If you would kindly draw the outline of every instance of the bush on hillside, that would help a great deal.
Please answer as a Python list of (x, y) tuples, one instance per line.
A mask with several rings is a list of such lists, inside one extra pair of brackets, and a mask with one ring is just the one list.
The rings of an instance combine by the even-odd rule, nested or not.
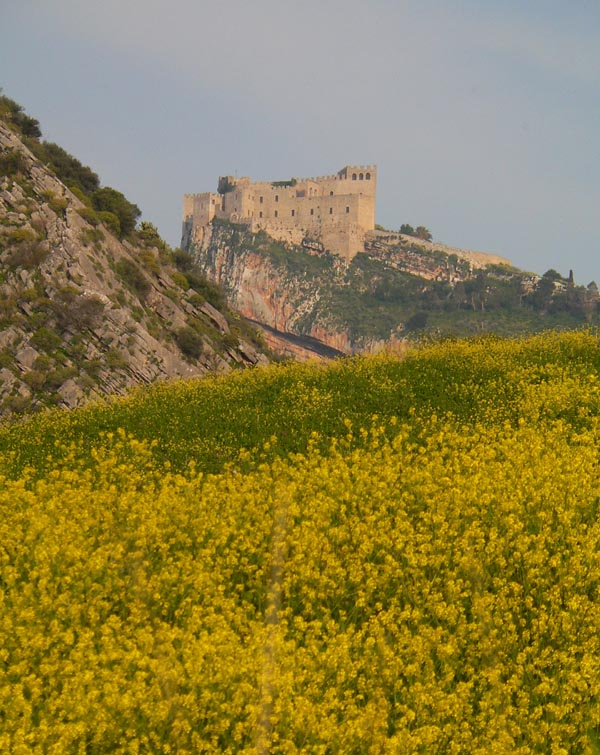
[(198, 332), (190, 326), (178, 328), (175, 334), (175, 340), (182, 353), (189, 358), (196, 360), (202, 356), (204, 346), (202, 338)]
[(78, 160), (57, 144), (50, 142), (44, 142), (32, 145), (32, 149), (38, 158), (50, 168), (62, 182), (69, 186), (79, 188), (86, 196), (99, 189), (100, 183), (98, 175), (87, 166), (85, 166)]
[(0, 175), (10, 176), (14, 176), (25, 172), (27, 168), (27, 162), (24, 156), (20, 151), (11, 149), (0, 153)]
[(95, 209), (100, 212), (111, 212), (118, 218), (120, 225), (120, 237), (128, 236), (134, 231), (137, 221), (141, 214), (140, 209), (134, 204), (128, 201), (122, 193), (110, 187), (103, 187), (96, 190), (92, 195), (92, 202)]
[(36, 139), (42, 136), (38, 120), (26, 114), (23, 107), (13, 100), (5, 96), (0, 96), (0, 117), (13, 124), (20, 133), (25, 137)]
[(128, 258), (123, 258), (116, 263), (115, 269), (117, 273), (126, 286), (141, 299), (145, 299), (151, 289), (151, 285), (147, 278), (138, 265)]
[(111, 233), (117, 237), (121, 237), (121, 224), (119, 218), (114, 212), (106, 211), (99, 211), (97, 214), (98, 219), (104, 224)]

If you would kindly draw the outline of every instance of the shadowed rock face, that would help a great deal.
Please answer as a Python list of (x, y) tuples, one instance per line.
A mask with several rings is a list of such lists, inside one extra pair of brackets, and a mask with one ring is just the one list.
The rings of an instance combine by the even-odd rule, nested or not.
[(137, 384), (177, 377), (190, 377), (268, 361), (249, 329), (231, 329), (240, 319), (229, 310), (221, 312), (197, 294), (165, 255), (155, 248), (138, 247), (116, 238), (105, 225), (87, 222), (85, 205), (40, 162), (2, 121), (0, 121), (0, 157), (18, 155), (18, 166), (0, 172), (0, 416), (56, 404), (71, 407), (102, 395), (126, 392)]

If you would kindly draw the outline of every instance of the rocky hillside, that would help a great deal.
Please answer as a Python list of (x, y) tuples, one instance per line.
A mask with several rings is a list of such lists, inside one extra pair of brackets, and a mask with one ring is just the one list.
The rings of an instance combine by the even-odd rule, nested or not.
[(552, 269), (541, 277), (515, 268), (504, 258), (448, 247), (395, 232), (375, 231), (367, 240), (364, 253), (358, 254), (349, 265), (307, 240), (301, 247), (277, 242), (261, 232), (253, 235), (242, 226), (215, 220), (201, 243), (187, 247), (205, 274), (225, 289), (230, 304), (249, 318), (268, 327), (265, 337), (282, 349), (281, 339), (293, 335), (318, 341), (344, 354), (376, 350), (384, 346), (402, 348), (408, 339), (430, 335), (466, 335), (490, 332), (506, 335), (534, 332), (550, 328), (565, 329), (600, 323), (598, 288), (592, 281), (587, 287), (575, 285), (572, 276), (565, 278)]
[[(17, 118), (0, 120), (0, 417), (58, 404), (73, 408), (90, 398), (127, 391), (136, 385), (174, 377), (186, 377), (266, 362), (264, 343), (254, 328), (227, 307), (220, 292), (195, 269), (188, 255), (171, 252), (148, 222), (124, 236), (115, 212), (96, 212), (84, 192), (74, 186), (70, 189), (28, 148)], [(43, 147), (36, 133), (26, 141), (34, 150)], [(110, 197), (114, 190), (95, 189)]]

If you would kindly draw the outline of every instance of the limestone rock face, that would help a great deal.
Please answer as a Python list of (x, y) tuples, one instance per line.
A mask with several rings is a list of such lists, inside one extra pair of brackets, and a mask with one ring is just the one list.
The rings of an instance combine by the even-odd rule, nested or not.
[[(360, 270), (361, 258), (375, 265), (380, 272), (391, 269), (426, 282), (444, 280), (451, 285), (472, 275), (474, 270), (489, 264), (509, 264), (506, 259), (434, 244), (398, 234), (369, 233), (364, 250), (349, 263), (320, 249), (312, 249), (310, 244), (296, 245), (278, 243), (263, 233), (255, 234), (240, 226), (221, 222), (206, 226), (201, 242), (189, 246), (203, 272), (224, 289), (232, 306), (245, 316), (263, 327), (268, 345), (297, 359), (328, 358), (336, 355), (378, 351), (382, 349), (403, 350), (406, 346), (403, 335), (404, 323), (391, 321), (383, 327), (372, 327), (353, 318), (352, 293), (363, 293), (373, 281), (359, 279), (354, 268)], [(370, 313), (366, 312), (363, 319), (368, 320)]]
[[(235, 243), (234, 238), (237, 234), (229, 228), (218, 226), (209, 226), (206, 230), (202, 246), (193, 248), (195, 259), (208, 278), (221, 286), (226, 293), (231, 306), (256, 324), (263, 327), (266, 340), (271, 348), (293, 358), (302, 360), (313, 358), (320, 359), (353, 352), (353, 348), (343, 334), (306, 324), (313, 318), (315, 308), (321, 298), (319, 281), (292, 275), (283, 267), (279, 266), (259, 251)], [(341, 260), (331, 257), (332, 269), (343, 269), (344, 264)], [(252, 233), (245, 233), (248, 238), (252, 238)]]
[[(18, 155), (18, 168), (0, 174), (0, 416), (56, 404), (72, 407), (104, 394), (126, 392), (137, 384), (178, 377), (190, 377), (268, 361), (252, 328), (228, 309), (222, 312), (195, 292), (169, 259), (155, 247), (137, 247), (115, 237), (103, 223), (89, 222), (84, 204), (40, 162), (8, 126), (0, 120), (0, 158)], [(185, 346), (181, 333), (193, 339), (193, 348)]]
[(205, 226), (200, 242), (189, 242), (188, 248), (207, 277), (221, 285), (233, 307), (263, 328), (267, 344), (297, 359), (320, 358), (382, 350), (404, 351), (409, 341), (424, 335), (436, 337), (490, 333), (514, 335), (555, 327), (582, 327), (600, 323), (600, 294), (595, 283), (578, 287), (571, 276), (566, 280), (553, 270), (541, 277), (513, 267), (504, 257), (444, 245), (396, 232), (377, 230), (365, 234), (364, 249), (348, 261), (326, 251), (325, 247), (305, 237), (299, 245), (280, 241), (261, 230), (254, 232), (243, 225), (217, 219)]

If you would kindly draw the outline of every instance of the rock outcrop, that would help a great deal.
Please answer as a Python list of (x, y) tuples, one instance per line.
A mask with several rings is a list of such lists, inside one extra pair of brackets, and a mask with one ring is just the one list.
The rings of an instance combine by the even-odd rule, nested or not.
[(86, 205), (43, 165), (8, 126), (0, 121), (0, 416), (55, 404), (74, 407), (93, 397), (128, 391), (134, 385), (177, 377), (189, 377), (268, 361), (255, 330), (227, 308), (222, 312), (205, 299), (206, 294), (159, 249), (121, 241), (87, 211)]
[[(216, 222), (207, 228), (201, 244), (189, 248), (203, 272), (226, 292), (230, 304), (242, 314), (264, 328), (267, 341), (272, 347), (298, 358), (319, 357), (319, 353), (350, 354), (361, 352), (374, 352), (384, 349), (401, 350), (405, 347), (402, 322), (397, 322), (386, 330), (353, 327), (352, 318), (340, 311), (340, 295), (365, 290), (355, 275), (363, 257), (375, 262), (383, 269), (393, 269), (424, 280), (445, 280), (452, 282), (468, 279), (475, 267), (481, 267), (486, 255), (470, 258), (468, 254), (459, 257), (456, 249), (451, 256), (434, 244), (391, 233), (389, 238), (376, 232), (370, 235), (363, 255), (359, 255), (349, 265), (335, 255), (305, 246), (279, 244), (263, 233), (254, 234), (239, 226), (223, 222)], [(306, 348), (286, 342), (286, 335), (306, 338)], [(493, 258), (493, 262), (509, 263), (502, 258)]]
[(264, 327), (267, 340), (297, 357), (305, 356), (301, 346), (284, 341), (291, 335), (305, 339), (311, 353), (316, 345), (346, 354), (384, 349), (403, 350), (408, 340), (426, 333), (435, 336), (480, 334), (488, 331), (509, 335), (557, 327), (579, 327), (600, 321), (599, 296), (596, 285), (576, 286), (571, 276), (566, 280), (553, 270), (541, 277), (517, 269), (505, 258), (434, 243), (400, 233), (377, 231), (367, 234), (365, 248), (348, 263), (307, 239), (300, 245), (276, 241), (263, 231), (253, 233), (243, 226), (217, 219), (207, 226), (200, 243), (190, 243), (189, 250), (204, 273), (223, 288), (232, 306)]

